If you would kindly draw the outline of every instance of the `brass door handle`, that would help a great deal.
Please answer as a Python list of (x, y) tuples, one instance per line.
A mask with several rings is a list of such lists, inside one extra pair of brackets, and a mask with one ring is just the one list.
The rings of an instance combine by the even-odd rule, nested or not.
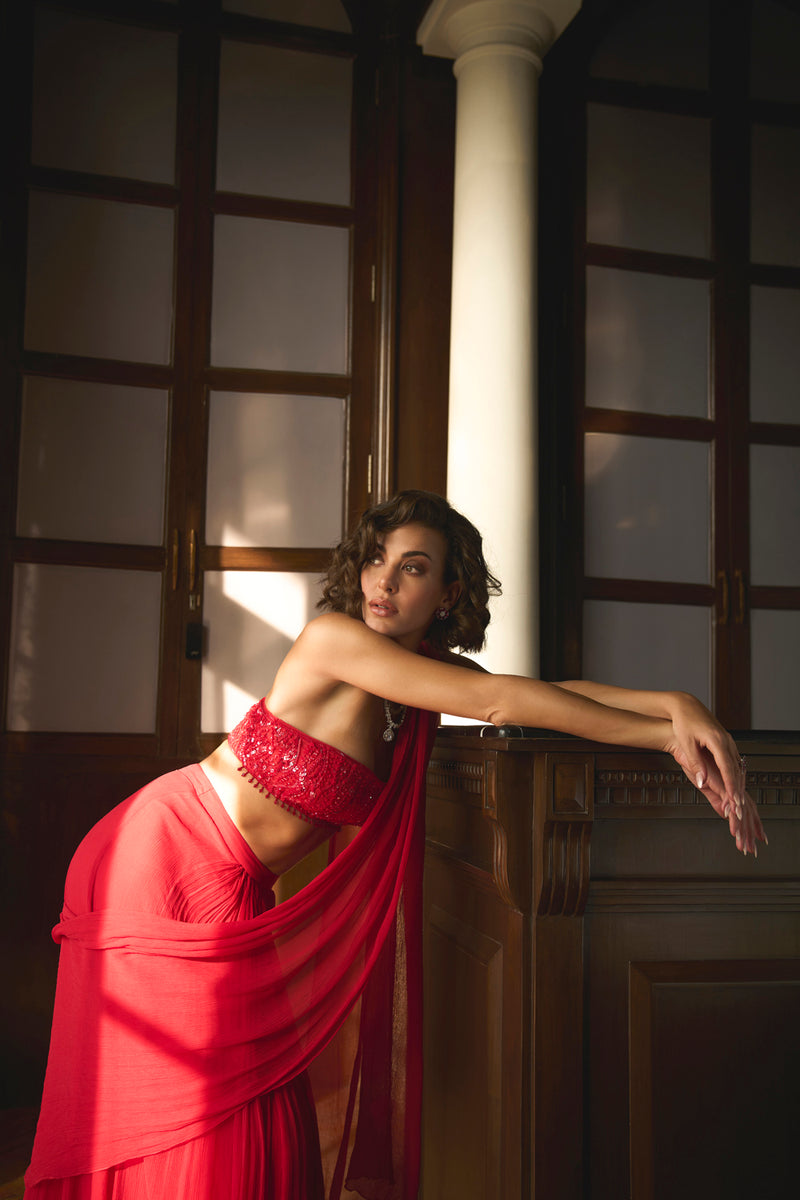
[(172, 591), (176, 591), (178, 587), (179, 575), (180, 551), (180, 535), (178, 530), (174, 529), (172, 534), (171, 557), (171, 587)]
[(721, 589), (721, 600), (718, 619), (718, 623), (722, 626), (727, 625), (729, 618), (730, 608), (729, 585), (727, 572), (720, 569), (717, 573), (717, 579)]
[(197, 568), (197, 537), (196, 532), (193, 528), (189, 533), (188, 550), (188, 564), (189, 590), (190, 594), (195, 592), (196, 588)]
[(743, 624), (745, 619), (745, 589), (744, 574), (741, 569), (734, 569), (734, 581), (736, 589), (736, 594), (737, 602), (735, 616), (735, 623), (739, 625)]

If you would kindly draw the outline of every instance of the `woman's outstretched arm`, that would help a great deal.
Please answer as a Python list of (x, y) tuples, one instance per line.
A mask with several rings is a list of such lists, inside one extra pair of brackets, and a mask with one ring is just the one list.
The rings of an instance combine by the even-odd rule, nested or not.
[(694, 786), (699, 786), (719, 814), (727, 817), (739, 849), (755, 851), (755, 838), (764, 836), (754, 806), (745, 793), (738, 751), (730, 736), (697, 700), (682, 693), (632, 692), (590, 684), (552, 684), (524, 677), (467, 670), (450, 662), (442, 663), (411, 653), (352, 619), (339, 614), (327, 614), (308, 625), (288, 658), (300, 656), (303, 670), (331, 682), (338, 680), (394, 702), (500, 725), (509, 723), (551, 729), (597, 741), (671, 753)]

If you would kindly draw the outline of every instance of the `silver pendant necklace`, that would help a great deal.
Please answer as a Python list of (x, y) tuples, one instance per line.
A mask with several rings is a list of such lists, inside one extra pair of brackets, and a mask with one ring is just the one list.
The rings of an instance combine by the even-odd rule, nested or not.
[(391, 742), (395, 739), (395, 734), (402, 724), (406, 713), (406, 705), (401, 706), (398, 721), (393, 721), (388, 701), (384, 699), (383, 704), (387, 725), (382, 736), (384, 741)]

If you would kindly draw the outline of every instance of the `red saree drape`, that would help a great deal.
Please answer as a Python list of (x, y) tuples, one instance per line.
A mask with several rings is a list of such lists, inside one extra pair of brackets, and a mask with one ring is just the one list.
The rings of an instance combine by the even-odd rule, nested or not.
[[(50, 1056), (37, 1138), (26, 1184), (99, 1172), (184, 1144), (219, 1127), (254, 1099), (288, 1085), (313, 1064), (325, 1093), (319, 1108), (322, 1145), (332, 1159), (326, 1173), (328, 1198), (337, 1200), (344, 1186), (369, 1200), (413, 1200), (418, 1188), (421, 1094), (421, 905), (425, 773), (437, 721), (431, 714), (409, 710), (398, 736), (391, 775), (370, 818), (356, 836), (318, 877), (281, 905), (250, 919), (190, 923), (149, 913), (103, 910), (74, 915), (64, 912), (53, 933), (61, 952)], [(350, 1077), (343, 1089), (336, 1078), (342, 1071)]]

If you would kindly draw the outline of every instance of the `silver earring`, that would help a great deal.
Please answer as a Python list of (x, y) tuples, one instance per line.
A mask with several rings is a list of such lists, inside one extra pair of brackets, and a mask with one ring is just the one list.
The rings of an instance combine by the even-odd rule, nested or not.
[(440, 607), (435, 610), (435, 616), (438, 620), (445, 621), (449, 618), (450, 610), (444, 607)]

